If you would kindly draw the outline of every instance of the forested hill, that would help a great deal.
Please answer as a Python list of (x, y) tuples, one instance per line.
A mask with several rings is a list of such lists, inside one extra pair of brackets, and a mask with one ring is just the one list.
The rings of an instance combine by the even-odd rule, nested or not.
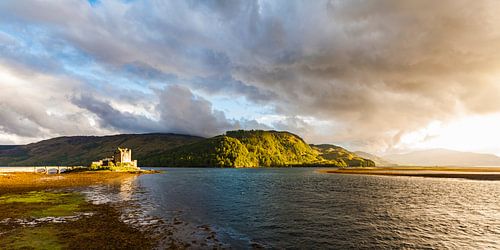
[(285, 132), (254, 130), (248, 131), (238, 130), (240, 131), (229, 131), (222, 135), (210, 138), (172, 134), (141, 134), (104, 136), (100, 137), (92, 136), (61, 137), (21, 146), (0, 147), (0, 165), (21, 165), (25, 166), (36, 165), (87, 165), (91, 162), (111, 155), (117, 147), (127, 147), (133, 150), (132, 157), (138, 160), (140, 166), (204, 167), (273, 167), (296, 166), (337, 166), (341, 167), (356, 166), (373, 166), (374, 162), (362, 158), (342, 148), (332, 145), (309, 145), (301, 138), (289, 132)]
[(297, 166), (334, 166), (338, 167), (359, 166), (374, 166), (373, 162), (369, 160), (363, 159), (346, 150), (350, 155), (346, 157), (340, 156), (336, 158), (329, 155), (325, 155), (321, 148), (312, 147), (303, 141), (303, 139), (291, 133), (287, 132), (252, 130), (249, 131), (239, 130), (237, 131), (229, 131), (224, 135), (218, 136), (179, 147), (171, 150), (166, 154), (160, 154), (152, 156), (146, 164), (151, 165), (158, 163), (170, 166), (184, 166), (201, 167), (205, 166), (228, 167), (274, 167)]
[(344, 162), (346, 166), (352, 166), (371, 167), (375, 166), (375, 163), (372, 159), (364, 158), (357, 154), (335, 145), (327, 144), (322, 144), (318, 145), (311, 145), (312, 148), (320, 152), (320, 156), (326, 160), (332, 160)]

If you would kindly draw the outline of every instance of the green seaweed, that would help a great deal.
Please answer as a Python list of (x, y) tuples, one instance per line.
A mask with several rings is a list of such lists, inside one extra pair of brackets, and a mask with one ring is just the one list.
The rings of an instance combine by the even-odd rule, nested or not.
[(0, 197), (0, 204), (13, 203), (42, 203), (53, 202), (59, 199), (59, 197), (65, 194), (58, 193), (42, 192), (33, 191), (28, 193), (20, 194), (10, 194), (4, 195)]
[(11, 234), (0, 242), (0, 248), (3, 249), (61, 249), (65, 247), (58, 239), (57, 234), (57, 230), (50, 226), (44, 226), (40, 227), (25, 227), (16, 229), (16, 234)]
[(46, 217), (52, 217), (69, 216), (74, 214), (80, 210), (79, 208), (80, 204), (81, 203), (75, 203), (71, 204), (64, 204), (52, 206), (42, 210), (37, 211), (33, 211), (30, 215), (33, 217), (39, 217), (37, 218)]
[(76, 193), (59, 193), (45, 192), (30, 192), (22, 194), (11, 194), (0, 196), (0, 207), (6, 216), (7, 214), (11, 218), (37, 217), (49, 217), (67, 216), (72, 215), (81, 210), (81, 204), (86, 203), (83, 195)]
[(123, 249), (152, 249), (154, 244), (149, 237), (138, 230), (126, 224), (120, 220), (120, 213), (112, 207), (104, 204), (98, 205), (87, 202), (82, 194), (78, 193), (51, 192), (43, 191), (41, 192), (13, 193), (0, 196), (0, 220), (5, 218), (20, 219), (32, 217), (55, 217), (71, 215), (77, 212), (92, 211), (93, 216), (84, 216), (74, 220), (69, 220), (63, 223), (41, 223), (31, 227), (24, 227), (14, 224), (0, 225), (0, 249), (100, 249), (104, 248)]

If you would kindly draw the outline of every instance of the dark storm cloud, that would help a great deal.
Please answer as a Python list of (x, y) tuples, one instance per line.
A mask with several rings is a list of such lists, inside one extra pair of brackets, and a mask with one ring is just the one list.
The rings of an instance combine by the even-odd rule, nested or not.
[(156, 124), (145, 116), (137, 115), (127, 112), (120, 111), (114, 108), (107, 102), (89, 95), (84, 95), (72, 98), (72, 102), (80, 108), (88, 110), (99, 117), (100, 124), (104, 127), (109, 127), (119, 131), (141, 133), (152, 131), (157, 131), (159, 130)]
[[(494, 13), (499, 10), (498, 2), (480, 0), (470, 7), (470, 2), (456, 1), (360, 1), (332, 1), (324, 4), (325, 8), (321, 9), (309, 4), (304, 8), (295, 8), (291, 15), (276, 17), (285, 29), (283, 36), (303, 31), (291, 62), (284, 62), (279, 55), (287, 52), (285, 48), (270, 54), (257, 54), (257, 59), (269, 63), (262, 65), (250, 64), (238, 67), (235, 74), (243, 81), (281, 94), (276, 106), (279, 112), (289, 115), (313, 116), (320, 119), (340, 122), (340, 126), (331, 126), (337, 141), (385, 144), (389, 146), (397, 142), (402, 133), (409, 132), (425, 125), (432, 120), (448, 120), (460, 113), (483, 113), (499, 111), (500, 90), (494, 77), (498, 77), (500, 33), (495, 28), (500, 22)], [(297, 17), (304, 22), (295, 27), (289, 27), (289, 16)], [(282, 48), (293, 47), (297, 40), (280, 39), (286, 43)]]
[(147, 132), (168, 132), (197, 135), (202, 136), (211, 136), (222, 133), (228, 130), (237, 129), (244, 127), (248, 125), (255, 126), (260, 126), (256, 121), (246, 121), (240, 122), (227, 119), (223, 112), (213, 109), (210, 102), (200, 97), (195, 95), (187, 88), (175, 85), (172, 85), (158, 92), (159, 103), (155, 108), (160, 115), (158, 120), (153, 119), (145, 116), (122, 111), (115, 108), (109, 103), (96, 97), (88, 95), (83, 95), (72, 98), (72, 102), (79, 107), (89, 111), (97, 116), (102, 127), (106, 127), (117, 131), (124, 132), (144, 133)]
[(219, 75), (208, 77), (198, 77), (191, 79), (190, 84), (193, 87), (211, 94), (224, 94), (243, 95), (249, 99), (256, 103), (266, 103), (271, 101), (278, 96), (277, 94), (271, 91), (264, 90), (255, 86), (246, 84), (243, 82), (235, 79), (230, 75)]
[[(462, 114), (482, 114), (500, 111), (500, 91), (498, 82), (500, 62), (499, 2), (483, 0), (407, 1), (385, 0), (371, 1), (240, 1), (229, 1), (103, 1), (92, 6), (85, 1), (46, 2), (36, 1), (0, 1), (0, 22), (11, 27), (27, 27), (29, 37), (41, 30), (45, 39), (38, 39), (37, 50), (22, 50), (28, 46), (17, 41), (23, 39), (0, 34), (2, 57), (5, 62), (20, 55), (24, 63), (48, 61), (47, 67), (65, 70), (49, 70), (55, 74), (67, 71), (67, 63), (78, 64), (80, 56), (91, 66), (95, 63), (111, 74), (109, 82), (118, 75), (134, 80), (155, 92), (149, 83), (156, 82), (168, 87), (149, 108), (161, 117), (161, 126), (150, 120), (145, 124), (137, 121), (150, 118), (126, 112), (105, 102), (88, 99), (80, 93), (75, 93), (80, 99), (73, 100), (78, 106), (98, 116), (103, 124), (120, 130), (135, 131), (166, 129), (178, 132), (207, 135), (240, 126), (243, 122), (233, 121), (211, 106), (209, 95), (243, 96), (255, 105), (271, 105), (278, 116), (289, 117), (270, 125), (277, 128), (290, 128), (322, 142), (340, 142), (351, 145), (389, 147), (397, 143), (402, 135), (423, 127), (433, 120), (446, 121)], [(59, 51), (75, 51), (77, 56), (61, 60), (53, 55)], [(72, 75), (90, 85), (93, 81), (92, 72)], [(135, 102), (146, 107), (147, 95), (137, 95)], [(206, 93), (207, 100), (194, 96), (190, 90)], [(37, 131), (36, 125), (25, 124), (25, 131)], [(115, 116), (128, 125), (112, 124)], [(113, 96), (111, 102), (126, 101)], [(321, 129), (313, 121), (321, 121)], [(32, 67), (44, 71), (43, 67)]]

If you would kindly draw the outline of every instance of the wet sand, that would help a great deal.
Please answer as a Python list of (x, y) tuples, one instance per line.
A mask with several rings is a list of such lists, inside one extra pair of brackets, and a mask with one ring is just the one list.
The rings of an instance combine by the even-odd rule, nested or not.
[(327, 169), (317, 170), (321, 173), (342, 174), (376, 175), (393, 176), (427, 177), (438, 178), (459, 178), (475, 180), (500, 180), (500, 167), (378, 167), (376, 168), (363, 168), (341, 169)]

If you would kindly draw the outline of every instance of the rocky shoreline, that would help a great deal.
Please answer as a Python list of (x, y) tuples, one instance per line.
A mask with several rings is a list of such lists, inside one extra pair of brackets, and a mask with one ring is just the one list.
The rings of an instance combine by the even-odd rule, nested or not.
[(98, 171), (96, 172), (81, 172), (57, 174), (15, 173), (0, 173), (0, 243), (0, 249), (38, 248), (51, 249), (100, 249), (104, 248), (121, 249), (167, 249), (206, 248), (215, 249), (229, 247), (218, 240), (215, 230), (209, 225), (192, 225), (175, 216), (169, 219), (156, 217), (148, 213), (134, 195), (134, 181), (140, 174), (158, 173), (157, 171), (119, 172)]
[(147, 228), (142, 231), (122, 221), (120, 210), (110, 204), (95, 204), (85, 199), (83, 194), (68, 189), (102, 184), (109, 185), (119, 185), (124, 180), (132, 178), (143, 173), (131, 172), (81, 172), (77, 173), (56, 174), (16, 173), (0, 173), (0, 234), (0, 249), (32, 248), (63, 249), (97, 249), (107, 246), (124, 249), (153, 249), (156, 245), (156, 240), (147, 232)]

